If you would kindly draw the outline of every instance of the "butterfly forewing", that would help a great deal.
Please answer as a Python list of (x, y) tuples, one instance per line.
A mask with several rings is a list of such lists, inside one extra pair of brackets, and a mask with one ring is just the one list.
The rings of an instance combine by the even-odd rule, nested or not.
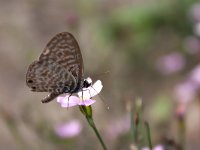
[(29, 66), (26, 77), (26, 82), (29, 87), (34, 91), (41, 92), (50, 92), (53, 96), (51, 96), (55, 98), (55, 96), (64, 93), (72, 93), (77, 92), (81, 88), (83, 72), (83, 62), (81, 53), (77, 42), (73, 36), (69, 33), (68, 32), (64, 32), (56, 35), (56, 36), (52, 38), (43, 51), (39, 58), (39, 60), (34, 62)]

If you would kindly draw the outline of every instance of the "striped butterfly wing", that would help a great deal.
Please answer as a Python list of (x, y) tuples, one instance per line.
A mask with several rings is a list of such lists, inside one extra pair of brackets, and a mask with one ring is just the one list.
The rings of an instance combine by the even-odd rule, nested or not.
[(59, 95), (63, 93), (73, 93), (79, 91), (82, 85), (83, 67), (83, 62), (81, 52), (77, 42), (73, 36), (73, 35), (67, 32), (63, 32), (58, 34), (52, 38), (43, 51), (39, 58), (39, 60), (34, 62), (29, 66), (26, 77), (26, 82), (29, 87), (34, 91), (39, 92), (50, 92), (49, 96), (42, 101), (47, 102), (51, 100)]

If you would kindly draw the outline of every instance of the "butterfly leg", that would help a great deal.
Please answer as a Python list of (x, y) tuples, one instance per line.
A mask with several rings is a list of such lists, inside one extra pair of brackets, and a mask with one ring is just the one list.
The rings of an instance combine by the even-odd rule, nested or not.
[(74, 93), (70, 93), (69, 97), (68, 98), (68, 104), (67, 108), (69, 108), (69, 99), (72, 95)]
[(83, 97), (83, 91), (89, 91), (90, 97), (91, 98), (92, 98), (90, 89), (84, 89), (86, 90), (82, 90), (82, 99)]
[(42, 103), (47, 103), (53, 100), (58, 96), (61, 94), (55, 93), (50, 93), (48, 96), (41, 100)]

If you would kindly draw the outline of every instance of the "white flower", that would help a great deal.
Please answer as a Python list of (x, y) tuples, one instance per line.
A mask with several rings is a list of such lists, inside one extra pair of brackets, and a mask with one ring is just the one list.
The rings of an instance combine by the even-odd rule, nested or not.
[[(91, 99), (93, 97), (97, 95), (102, 90), (103, 86), (101, 81), (99, 80), (98, 79), (95, 83), (87, 88), (83, 88), (82, 91), (78, 92), (78, 96), (71, 96), (68, 94), (64, 96), (60, 96), (57, 98), (57, 102), (61, 104), (61, 107), (72, 107), (78, 105), (83, 105), (88, 106), (96, 102), (95, 100)], [(92, 83), (92, 82), (91, 78), (87, 78), (88, 83)]]

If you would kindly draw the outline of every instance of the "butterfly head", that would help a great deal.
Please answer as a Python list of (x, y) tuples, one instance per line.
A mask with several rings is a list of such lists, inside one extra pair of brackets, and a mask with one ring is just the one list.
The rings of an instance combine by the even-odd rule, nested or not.
[(87, 88), (91, 86), (92, 84), (92, 79), (89, 77), (87, 78), (83, 81), (83, 88)]

